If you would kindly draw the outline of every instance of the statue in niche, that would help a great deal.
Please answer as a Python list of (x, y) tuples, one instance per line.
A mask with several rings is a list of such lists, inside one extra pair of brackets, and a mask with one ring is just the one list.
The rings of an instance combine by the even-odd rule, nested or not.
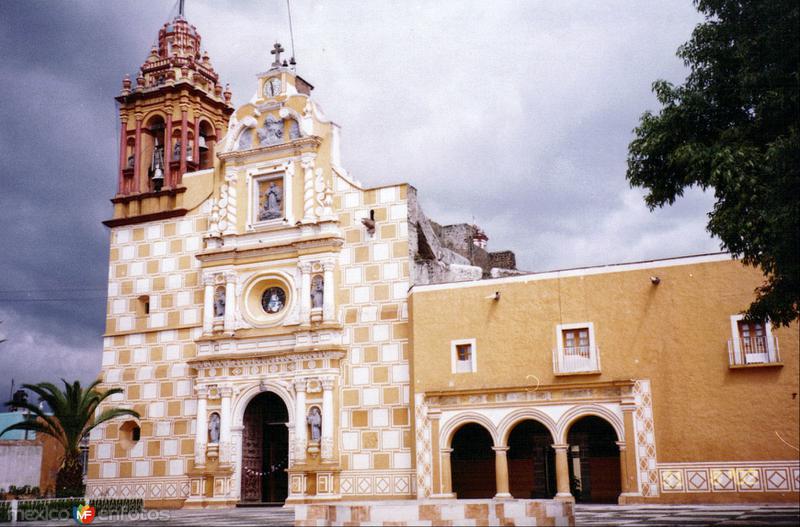
[(226, 301), (225, 296), (225, 290), (221, 289), (217, 289), (214, 300), (214, 317), (220, 317), (224, 316), (225, 312), (225, 305)]
[(175, 143), (173, 149), (173, 154), (172, 159), (175, 160), (180, 160), (181, 156), (181, 142), (178, 138)]
[(250, 128), (245, 128), (239, 136), (238, 147), (239, 150), (244, 150), (252, 148), (252, 142), (253, 140)]
[(312, 281), (311, 294), (311, 298), (312, 308), (322, 308), (324, 299), (324, 282), (322, 276), (316, 275)]
[(290, 140), (300, 139), (301, 133), (299, 127), (299, 125), (297, 121), (293, 119), (289, 120), (289, 132)]
[(319, 442), (321, 435), (321, 417), (319, 409), (316, 407), (312, 407), (307, 417), (307, 421), (311, 428), (311, 441)]
[(264, 122), (264, 127), (258, 130), (258, 136), (261, 145), (273, 145), (282, 142), (283, 134), (283, 121), (276, 119), (271, 115), (269, 115)]
[(127, 159), (127, 164), (126, 168), (130, 169), (133, 168), (134, 168), (135, 161), (135, 157), (132, 153)]
[(281, 206), (282, 196), (281, 188), (274, 181), (271, 182), (267, 191), (265, 191), (263, 205), (258, 217), (259, 221), (269, 220), (283, 217), (282, 216), (282, 210)]
[(219, 443), (220, 437), (220, 416), (216, 413), (212, 413), (210, 417), (209, 424), (209, 442), (213, 444)]

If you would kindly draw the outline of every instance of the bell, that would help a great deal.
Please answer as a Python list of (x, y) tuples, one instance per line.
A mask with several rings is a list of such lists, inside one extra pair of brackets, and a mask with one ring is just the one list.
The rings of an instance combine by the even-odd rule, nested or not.
[(163, 172), (160, 166), (157, 166), (155, 169), (152, 178), (155, 191), (160, 191), (163, 185), (164, 181), (164, 177)]
[(208, 148), (206, 144), (206, 140), (204, 136), (200, 136), (199, 139), (198, 143), (199, 149), (203, 150), (207, 150)]

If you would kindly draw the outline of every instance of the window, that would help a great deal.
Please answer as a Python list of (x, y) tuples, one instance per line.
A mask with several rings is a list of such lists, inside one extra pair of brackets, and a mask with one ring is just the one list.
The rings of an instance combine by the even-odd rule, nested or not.
[(732, 338), (729, 342), (729, 366), (766, 365), (780, 363), (777, 341), (773, 336), (771, 330), (771, 324), (767, 321), (746, 321), (742, 315), (733, 315), (731, 319)]
[(573, 374), (600, 373), (599, 351), (595, 343), (593, 323), (588, 322), (583, 323), (563, 324), (557, 325), (556, 330), (557, 345), (554, 351), (554, 373), (564, 375)]
[(146, 316), (150, 314), (150, 299), (148, 295), (143, 295), (137, 298), (137, 307), (136, 312), (137, 316)]
[(457, 340), (451, 341), (451, 369), (452, 373), (472, 373), (477, 371), (476, 350), (475, 339), (466, 339), (464, 340)]
[(127, 421), (120, 426), (119, 431), (119, 440), (123, 448), (129, 449), (136, 445), (141, 439), (141, 430), (139, 426), (136, 422), (131, 420), (132, 421)]

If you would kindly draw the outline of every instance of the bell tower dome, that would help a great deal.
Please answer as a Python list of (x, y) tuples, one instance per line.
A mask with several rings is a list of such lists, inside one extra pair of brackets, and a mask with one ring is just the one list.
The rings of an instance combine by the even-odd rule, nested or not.
[(229, 88), (223, 88), (206, 52), (202, 47), (202, 39), (196, 28), (185, 19), (182, 1), (178, 15), (159, 30), (157, 40), (133, 81), (127, 74), (123, 80), (121, 93), (117, 98), (121, 120), (120, 151), (117, 195), (111, 200), (114, 205), (114, 218), (103, 223), (111, 227), (180, 216), (188, 212), (183, 206), (183, 194), (186, 190), (183, 181), (185, 174), (214, 168), (216, 162), (215, 147), (217, 140), (223, 138), (230, 115), (234, 112)]

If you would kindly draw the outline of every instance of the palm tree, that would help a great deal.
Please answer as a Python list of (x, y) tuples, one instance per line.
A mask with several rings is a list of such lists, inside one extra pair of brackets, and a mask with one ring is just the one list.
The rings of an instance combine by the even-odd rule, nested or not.
[(61, 378), (64, 385), (63, 391), (51, 383), (24, 384), (23, 387), (37, 394), (41, 401), (45, 402), (53, 413), (49, 414), (40, 406), (26, 402), (22, 403), (15, 403), (17, 407), (27, 410), (32, 418), (8, 426), (0, 433), (0, 437), (8, 431), (17, 430), (26, 430), (48, 435), (56, 439), (64, 449), (64, 457), (56, 479), (56, 497), (84, 496), (84, 491), (80, 444), (82, 439), (94, 428), (102, 423), (125, 415), (139, 418), (139, 414), (133, 410), (121, 408), (112, 408), (106, 409), (95, 416), (96, 409), (103, 401), (112, 395), (123, 392), (121, 388), (113, 388), (103, 392), (96, 390), (99, 380), (94, 381), (91, 385), (84, 389), (78, 380), (71, 384)]

